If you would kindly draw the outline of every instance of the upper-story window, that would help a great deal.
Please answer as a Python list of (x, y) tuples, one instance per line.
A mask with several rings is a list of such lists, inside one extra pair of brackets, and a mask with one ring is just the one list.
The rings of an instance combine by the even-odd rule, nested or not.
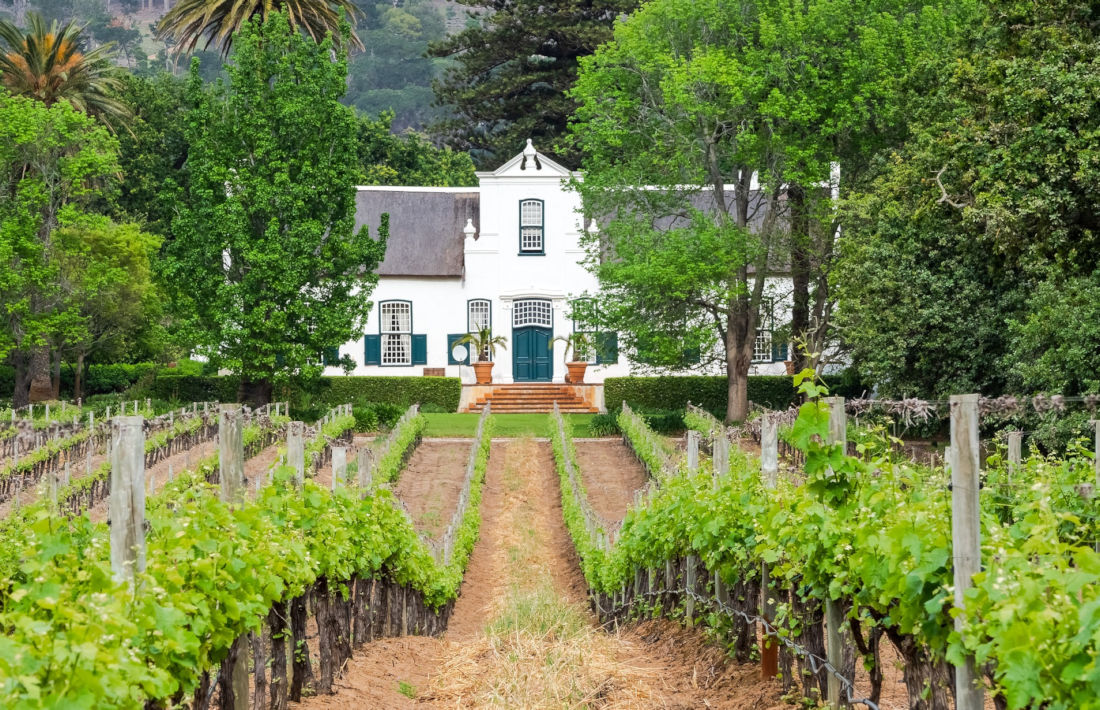
[(380, 303), (381, 364), (395, 366), (412, 365), (412, 332), (411, 303), (407, 301), (387, 301)]
[(544, 204), (542, 200), (530, 199), (520, 201), (520, 254), (544, 254)]
[(758, 318), (757, 330), (752, 361), (754, 363), (767, 363), (773, 361), (772, 334), (774, 327), (773, 301), (769, 298), (763, 298), (760, 307)]

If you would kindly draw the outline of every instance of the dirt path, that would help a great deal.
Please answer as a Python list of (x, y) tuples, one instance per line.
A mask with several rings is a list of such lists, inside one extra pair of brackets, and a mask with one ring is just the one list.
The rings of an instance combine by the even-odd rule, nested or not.
[(416, 449), (394, 487), (394, 491), (407, 507), (417, 529), (435, 540), (442, 535), (455, 511), (465, 475), (472, 439), (459, 439), (447, 441), (424, 441)]
[(610, 439), (575, 441), (578, 464), (589, 501), (597, 513), (607, 521), (617, 523), (621, 521), (633, 501), (634, 492), (645, 485), (647, 477), (644, 469), (621, 438)]
[(448, 631), (442, 639), (410, 637), (373, 642), (352, 660), (334, 695), (307, 699), (297, 706), (311, 710), (341, 708), (564, 708), (725, 708), (738, 709), (782, 707), (777, 684), (758, 682), (758, 667), (727, 665), (719, 649), (704, 645), (700, 636), (666, 622), (649, 622), (617, 635), (599, 630), (587, 606), (585, 587), (561, 514), (557, 477), (548, 443), (523, 440), (493, 443), (482, 505), (482, 534), (474, 550)]

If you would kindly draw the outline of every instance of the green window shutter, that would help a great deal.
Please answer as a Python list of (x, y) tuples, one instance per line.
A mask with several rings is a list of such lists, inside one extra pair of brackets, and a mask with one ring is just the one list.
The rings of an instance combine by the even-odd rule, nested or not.
[(281, 353), (276, 353), (275, 358), (275, 363), (277, 367), (282, 367), (285, 363), (285, 356)]
[(415, 334), (411, 336), (412, 342), (412, 365), (427, 365), (427, 336), (423, 334), (419, 335)]
[(470, 358), (469, 354), (472, 346), (469, 343), (463, 345), (467, 350), (467, 357), (463, 360), (455, 360), (453, 356), (453, 350), (458, 340), (462, 339), (467, 334), (449, 334), (447, 337), (447, 356), (449, 365), (466, 365), (470, 364)]
[(699, 364), (701, 359), (700, 356), (700, 349), (697, 347), (689, 347), (683, 349), (683, 360), (685, 364)]
[(381, 365), (381, 335), (366, 335), (364, 338), (364, 365)]
[(618, 338), (616, 332), (600, 332), (595, 335), (595, 341), (597, 353), (596, 364), (614, 364), (618, 362), (619, 353), (618, 348)]
[(772, 347), (772, 361), (786, 361), (788, 358), (788, 343), (783, 343), (781, 344), (773, 342)]
[(324, 365), (329, 366), (338, 365), (340, 360), (339, 349), (338, 347), (328, 347), (323, 350), (322, 359)]

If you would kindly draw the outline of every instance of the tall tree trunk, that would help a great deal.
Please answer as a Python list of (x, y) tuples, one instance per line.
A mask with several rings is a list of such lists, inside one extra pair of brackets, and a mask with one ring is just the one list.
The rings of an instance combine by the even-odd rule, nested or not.
[(77, 354), (76, 364), (74, 378), (74, 389), (73, 396), (75, 401), (82, 401), (83, 397), (84, 375), (84, 362), (85, 354), (81, 349)]
[(60, 396), (61, 373), (62, 357), (60, 349), (51, 352), (51, 369), (52, 399), (59, 400)]
[(272, 399), (273, 387), (273, 382), (269, 379), (251, 379), (247, 377), (242, 377), (238, 391), (238, 401), (254, 408), (265, 405), (270, 403)]
[(11, 359), (14, 370), (14, 379), (13, 406), (16, 408), (23, 407), (30, 403), (29, 394), (30, 375), (29, 366), (29, 360), (25, 352), (20, 350), (17, 350), (12, 353)]
[(810, 298), (809, 290), (811, 261), (809, 249), (809, 216), (807, 211), (805, 189), (799, 185), (790, 185), (787, 190), (791, 218), (790, 239), (790, 255), (792, 286), (791, 341), (796, 344), (790, 355), (795, 371), (800, 371), (807, 366), (807, 358), (805, 352), (796, 343), (807, 342), (809, 328)]
[(33, 348), (30, 360), (29, 375), (30, 379), (29, 388), (29, 402), (34, 403), (47, 401), (53, 399), (53, 389), (50, 374), (50, 348), (44, 345)]
[(744, 330), (744, 323), (739, 328), (737, 321), (748, 316), (730, 314), (726, 334), (725, 352), (728, 383), (728, 398), (726, 416), (726, 423), (744, 422), (748, 415), (748, 373), (751, 363), (751, 356), (745, 357), (743, 339), (738, 331)]

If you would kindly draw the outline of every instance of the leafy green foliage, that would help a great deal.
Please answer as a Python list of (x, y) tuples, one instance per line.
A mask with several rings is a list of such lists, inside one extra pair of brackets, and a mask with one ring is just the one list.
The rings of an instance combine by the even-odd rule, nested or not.
[(394, 117), (392, 112), (382, 112), (376, 121), (364, 116), (359, 116), (359, 161), (363, 174), (362, 183), (368, 185), (471, 186), (478, 184), (473, 163), (468, 153), (455, 151), (448, 147), (438, 148), (424, 135), (411, 131), (399, 135), (392, 132)]
[[(713, 413), (722, 413), (726, 410), (728, 390), (727, 378), (722, 376), (656, 376), (652, 377), (612, 377), (605, 380), (605, 402), (609, 410), (619, 409), (624, 400), (634, 408), (671, 410), (684, 408), (691, 403)], [(748, 400), (756, 404), (774, 410), (788, 409), (798, 402), (798, 394), (790, 376), (748, 376)], [(854, 376), (854, 370), (837, 375), (827, 375), (822, 379), (837, 396), (855, 397), (864, 394), (865, 388)]]
[(675, 451), (666, 441), (649, 427), (644, 418), (634, 411), (624, 408), (617, 417), (617, 424), (625, 440), (651, 477), (661, 480), (675, 471)]
[(319, 373), (318, 353), (334, 343), (346, 342), (360, 334), (370, 307), (369, 298), (385, 248), (385, 218), (379, 240), (354, 227), (356, 168), (356, 121), (350, 109), (339, 104), (345, 86), (346, 60), (341, 52), (333, 62), (331, 40), (316, 44), (291, 29), (284, 15), (275, 14), (265, 24), (249, 23), (236, 40), (229, 84), (204, 93), (193, 68), (190, 91), (195, 107), (189, 114), (187, 184), (169, 198), (180, 202), (172, 223), (173, 239), (166, 244), (163, 275), (186, 333), (214, 363), (242, 375), (242, 393), (252, 402), (267, 402), (273, 380), (291, 373)]
[(431, 45), (430, 53), (437, 57), (452, 57), (456, 63), (435, 85), (436, 101), (450, 109), (454, 117), (444, 120), (433, 130), (455, 148), (470, 152), (481, 168), (494, 167), (519, 152), (529, 137), (543, 150), (570, 166), (577, 167), (579, 155), (562, 140), (576, 103), (566, 93), (577, 79), (578, 61), (611, 38), (614, 21), (638, 7), (638, 0), (562, 0), (549, 4), (531, 0), (458, 0), (457, 4), (472, 8), (478, 13), (461, 32)]

